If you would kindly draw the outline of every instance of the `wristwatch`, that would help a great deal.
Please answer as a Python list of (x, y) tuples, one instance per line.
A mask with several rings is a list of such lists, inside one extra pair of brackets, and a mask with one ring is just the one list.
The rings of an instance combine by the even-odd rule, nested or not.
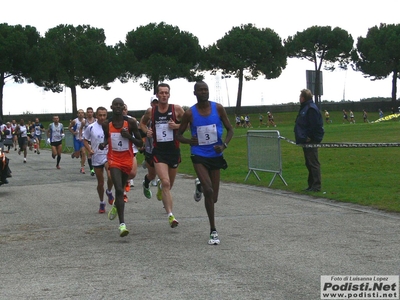
[(227, 148), (228, 148), (228, 147), (227, 143), (223, 143), (224, 147)]

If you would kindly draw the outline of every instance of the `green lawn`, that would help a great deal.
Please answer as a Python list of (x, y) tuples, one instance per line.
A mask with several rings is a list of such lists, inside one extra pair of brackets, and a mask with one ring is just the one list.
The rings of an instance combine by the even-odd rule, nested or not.
[[(322, 175), (322, 192), (314, 194), (321, 197), (369, 206), (388, 211), (400, 212), (400, 190), (399, 179), (400, 147), (387, 147), (383, 148), (321, 148), (319, 152)], [(377, 123), (366, 123), (358, 122), (354, 124), (342, 124), (342, 112), (330, 112), (332, 124), (325, 124), (325, 136), (323, 142), (362, 142), (371, 143), (386, 142), (395, 143), (400, 142), (399, 136), (400, 123), (398, 119)], [(278, 176), (270, 188), (290, 191), (298, 193), (307, 193), (302, 191), (307, 185), (307, 173), (301, 148), (282, 140), (281, 147), (283, 177), (289, 186), (285, 186)], [(221, 180), (228, 182), (243, 183), (248, 172), (246, 135), (248, 129), (236, 127), (234, 137), (224, 155), (230, 168), (221, 172)], [(281, 136), (294, 140), (293, 130), (296, 113), (279, 113), (274, 115), (277, 128), (260, 128), (268, 130), (278, 130)], [(178, 172), (195, 175), (189, 156), (189, 145), (181, 145), (182, 161)], [(267, 187), (273, 177), (272, 173), (258, 171), (260, 182), (252, 173), (245, 184)], [(258, 130), (258, 115), (252, 114), (251, 119), (254, 126), (249, 130)], [(233, 115), (231, 121), (234, 126)]]

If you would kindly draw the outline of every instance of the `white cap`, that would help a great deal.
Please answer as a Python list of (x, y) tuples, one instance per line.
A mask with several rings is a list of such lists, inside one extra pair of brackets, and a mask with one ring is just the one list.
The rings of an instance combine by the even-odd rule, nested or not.
[(156, 100), (157, 102), (158, 100), (158, 99), (156, 95), (152, 95), (154, 96), (151, 96), (150, 104), (152, 104), (152, 102)]

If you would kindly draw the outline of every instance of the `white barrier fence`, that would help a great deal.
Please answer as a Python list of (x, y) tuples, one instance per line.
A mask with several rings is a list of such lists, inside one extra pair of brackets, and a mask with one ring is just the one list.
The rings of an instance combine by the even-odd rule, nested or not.
[(280, 142), (280, 135), (279, 131), (273, 130), (248, 130), (247, 135), (248, 173), (245, 179), (246, 182), (252, 172), (260, 182), (260, 179), (256, 171), (269, 172), (274, 173), (274, 175), (268, 186), (271, 186), (278, 175), (286, 186), (287, 184), (282, 175), (282, 164)]

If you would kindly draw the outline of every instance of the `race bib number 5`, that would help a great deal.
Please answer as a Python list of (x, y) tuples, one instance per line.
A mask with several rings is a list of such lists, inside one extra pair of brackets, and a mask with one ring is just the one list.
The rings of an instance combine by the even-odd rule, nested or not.
[(168, 142), (173, 141), (173, 130), (170, 128), (169, 127), (167, 123), (163, 123), (165, 124), (156, 124), (156, 136), (157, 142)]
[(197, 133), (198, 141), (199, 145), (206, 145), (213, 144), (217, 143), (218, 139), (217, 134), (217, 129), (216, 124), (211, 124), (213, 125), (197, 126)]

